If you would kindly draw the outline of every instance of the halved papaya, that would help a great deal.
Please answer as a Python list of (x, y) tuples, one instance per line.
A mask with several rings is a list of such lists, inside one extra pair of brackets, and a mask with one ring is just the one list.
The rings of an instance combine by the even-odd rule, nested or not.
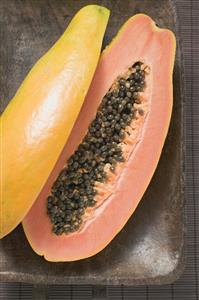
[(30, 208), (40, 192), (57, 160), (71, 131), (89, 87), (97, 65), (100, 54), (102, 42), (109, 16), (109, 12), (106, 8), (95, 5), (91, 5), (83, 8), (77, 13), (62, 36), (54, 45), (34, 66), (22, 84), (18, 91), (1, 116), (1, 192), (0, 237), (4, 236), (17, 226)]
[(172, 87), (172, 76), (176, 44), (174, 35), (170, 30), (158, 28), (149, 16), (138, 14), (128, 20), (110, 45), (103, 52), (86, 99), (68, 140), (47, 182), (35, 203), (23, 221), (23, 228), (30, 244), (36, 253), (44, 256), (47, 261), (73, 261), (89, 257), (97, 253), (107, 245), (122, 228), (136, 208), (146, 189), (156, 168), (168, 130), (172, 109), (173, 92)]

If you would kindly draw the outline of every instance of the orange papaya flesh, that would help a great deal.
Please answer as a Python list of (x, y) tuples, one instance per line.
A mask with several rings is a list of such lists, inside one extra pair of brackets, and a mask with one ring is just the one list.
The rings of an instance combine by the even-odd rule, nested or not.
[[(38, 198), (23, 221), (23, 227), (28, 240), (34, 251), (49, 261), (73, 261), (89, 257), (99, 252), (112, 240), (125, 224), (136, 208), (144, 193), (152, 177), (158, 162), (168, 130), (172, 109), (173, 96), (172, 87), (172, 76), (175, 54), (176, 43), (174, 34), (166, 29), (159, 29), (149, 16), (138, 14), (127, 21), (110, 45), (103, 52), (87, 96), (67, 142), (56, 164)], [(134, 104), (135, 116), (129, 126), (125, 128), (126, 136), (123, 142), (122, 148), (125, 161), (118, 163), (114, 172), (110, 172), (110, 166), (106, 165), (107, 181), (103, 183), (94, 183), (98, 193), (95, 197), (97, 203), (93, 208), (89, 207), (83, 217), (83, 222), (79, 229), (73, 233), (58, 235), (52, 232), (52, 225), (47, 212), (47, 198), (50, 193), (54, 182), (62, 169), (66, 166), (66, 162), (73, 154), (85, 136), (91, 123), (95, 117), (97, 109), (104, 96), (120, 77), (128, 76), (129, 68), (137, 62), (142, 62), (141, 66), (145, 73), (145, 89), (139, 93), (138, 102)]]
[(109, 12), (106, 8), (95, 5), (90, 5), (81, 9), (75, 16), (62, 36), (53, 46), (35, 65), (29, 73), (14, 97), (1, 116), (1, 192), (0, 207), (1, 211), (0, 226), (0, 237), (5, 236), (19, 224), (36, 199), (54, 166), (62, 150), (69, 135), (80, 110), (82, 104), (87, 92), (99, 59), (103, 37), (109, 16)]

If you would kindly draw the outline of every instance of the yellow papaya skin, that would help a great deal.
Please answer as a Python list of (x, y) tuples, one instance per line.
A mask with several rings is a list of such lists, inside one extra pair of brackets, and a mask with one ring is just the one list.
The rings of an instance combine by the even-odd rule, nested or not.
[(80, 110), (87, 92), (99, 59), (103, 38), (109, 16), (109, 12), (106, 8), (96, 5), (90, 5), (81, 9), (75, 16), (64, 33), (48, 52), (36, 63), (25, 79), (15, 95), (1, 116), (1, 180), (0, 193), (0, 239), (11, 232), (22, 220), (34, 202), (46, 181), (62, 150), (65, 144)]

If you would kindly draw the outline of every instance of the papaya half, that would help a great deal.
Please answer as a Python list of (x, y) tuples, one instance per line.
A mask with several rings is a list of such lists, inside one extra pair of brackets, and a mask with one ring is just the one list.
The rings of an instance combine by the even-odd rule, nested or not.
[(170, 30), (158, 28), (149, 16), (142, 14), (138, 14), (128, 20), (111, 43), (103, 52), (87, 96), (67, 142), (41, 193), (23, 221), (23, 226), (27, 239), (36, 253), (44, 256), (47, 261), (73, 261), (89, 257), (99, 252), (111, 241), (122, 228), (136, 208), (144, 193), (153, 175), (159, 160), (168, 129), (172, 110), (173, 92), (172, 75), (174, 63), (176, 43), (174, 34)]
[(81, 9), (75, 16), (61, 37), (43, 57), (36, 63), (23, 82), (16, 94), (3, 113), (1, 117), (1, 168), (0, 237), (5, 236), (19, 224), (39, 194), (55, 164), (63, 148), (77, 117), (87, 92), (100, 56), (102, 42), (109, 16), (109, 12), (106, 8), (96, 5), (90, 5)]

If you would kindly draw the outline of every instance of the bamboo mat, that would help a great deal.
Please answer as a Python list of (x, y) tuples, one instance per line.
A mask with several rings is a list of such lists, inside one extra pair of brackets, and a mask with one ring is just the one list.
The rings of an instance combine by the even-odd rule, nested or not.
[(18, 300), (26, 300), (33, 299), (38, 300), (42, 299), (57, 300), (100, 300), (104, 299), (119, 300), (199, 300), (199, 70), (199, 0), (175, 0), (178, 15), (180, 23), (180, 30), (182, 41), (184, 58), (186, 102), (185, 108), (186, 114), (185, 121), (186, 141), (185, 139), (186, 149), (186, 212), (187, 216), (186, 253), (186, 267), (184, 273), (180, 279), (175, 284), (154, 287), (144, 286), (140, 287), (110, 286), (66, 286), (62, 285), (44, 286), (16, 283), (0, 283), (0, 299), (5, 300), (15, 299)]

